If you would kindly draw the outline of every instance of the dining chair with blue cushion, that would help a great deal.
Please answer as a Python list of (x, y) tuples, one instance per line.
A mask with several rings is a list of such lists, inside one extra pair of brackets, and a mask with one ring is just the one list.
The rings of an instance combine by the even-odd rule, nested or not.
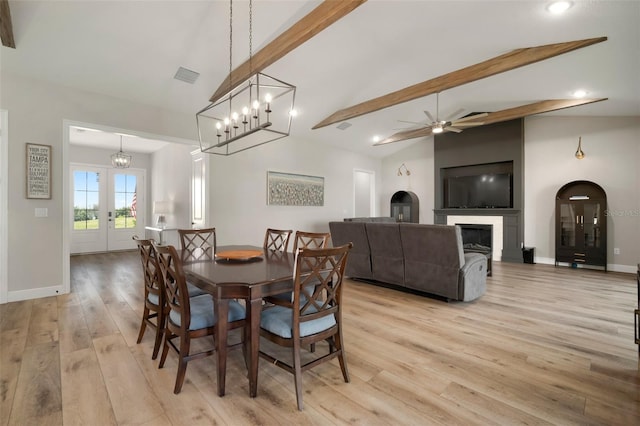
[(153, 245), (153, 240), (147, 239), (141, 239), (134, 235), (132, 239), (136, 242), (141, 259), (144, 282), (144, 305), (142, 319), (137, 339), (137, 343), (141, 342), (148, 325), (155, 329), (155, 338), (152, 359), (156, 359), (162, 342), (162, 337), (166, 312), (164, 298), (164, 292), (162, 278), (156, 251)]
[[(208, 294), (204, 294), (190, 298), (182, 265), (181, 257), (173, 246), (159, 246), (155, 245), (164, 282), (164, 293), (169, 312), (166, 318), (164, 334), (164, 345), (160, 361), (159, 368), (163, 368), (170, 346), (178, 355), (178, 370), (174, 390), (176, 394), (180, 392), (183, 384), (187, 365), (189, 361), (214, 354), (216, 349), (215, 325), (217, 321), (212, 296)], [(229, 304), (228, 323), (228, 330), (245, 327), (245, 308), (235, 300), (231, 300)], [(191, 340), (208, 336), (212, 337), (213, 347), (191, 354)], [(179, 344), (174, 343), (174, 339), (179, 339)]]
[[(293, 299), (288, 303), (282, 302), (277, 305), (262, 311), (260, 325), (261, 336), (279, 345), (291, 348), (292, 363), (280, 358), (278, 353), (269, 353), (261, 348), (259, 355), (270, 363), (280, 367), (294, 375), (297, 404), (299, 410), (303, 410), (302, 389), (302, 373), (319, 364), (337, 357), (346, 383), (350, 380), (346, 362), (343, 342), (342, 305), (342, 292), (344, 271), (352, 244), (348, 243), (339, 247), (314, 249), (299, 249), (296, 253), (295, 266), (293, 276)], [(303, 364), (301, 353), (307, 346), (312, 347), (317, 343), (324, 341), (328, 342), (328, 353), (321, 355), (319, 350)]]

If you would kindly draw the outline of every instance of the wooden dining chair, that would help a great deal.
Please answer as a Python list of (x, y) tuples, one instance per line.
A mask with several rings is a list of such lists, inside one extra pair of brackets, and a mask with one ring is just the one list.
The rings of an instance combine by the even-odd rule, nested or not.
[[(297, 253), (298, 249), (313, 248), (311, 249), (323, 248), (327, 247), (330, 239), (331, 233), (324, 233), (300, 231), (296, 231), (294, 238), (294, 242), (293, 253)], [(292, 298), (292, 291), (265, 297), (264, 301), (267, 308), (272, 304), (278, 304), (278, 300), (286, 300), (290, 301)]]
[(215, 228), (206, 228), (204, 229), (178, 229), (181, 245), (183, 259), (198, 260), (214, 260), (216, 249), (216, 232)]
[(136, 343), (140, 343), (145, 333), (147, 325), (155, 329), (155, 338), (152, 359), (156, 359), (161, 345), (165, 319), (165, 308), (163, 282), (156, 251), (153, 245), (153, 240), (147, 239), (140, 239), (135, 235), (132, 239), (136, 242), (141, 259), (144, 282), (144, 305), (142, 319)]
[[(187, 363), (192, 360), (208, 356), (214, 354), (216, 349), (215, 326), (217, 321), (212, 296), (208, 294), (204, 294), (189, 298), (181, 257), (173, 246), (154, 246), (157, 252), (164, 282), (165, 298), (169, 311), (165, 322), (163, 350), (158, 368), (163, 368), (170, 346), (178, 355), (178, 370), (174, 390), (175, 395), (180, 392), (185, 378)], [(235, 300), (231, 300), (229, 304), (228, 323), (228, 330), (245, 327), (245, 308)], [(212, 336), (214, 347), (191, 353), (191, 340), (199, 338), (207, 337)], [(174, 343), (175, 338), (179, 339), (179, 344)]]
[(283, 230), (268, 228), (266, 231), (263, 246), (264, 250), (270, 250), (286, 252), (288, 249), (289, 240), (293, 230)]
[[(339, 362), (345, 382), (350, 382), (343, 342), (342, 317), (342, 290), (343, 278), (349, 252), (353, 245), (349, 243), (340, 247), (315, 249), (301, 249), (297, 252), (293, 277), (294, 284), (293, 299), (288, 303), (282, 302), (278, 305), (262, 311), (261, 315), (260, 330), (261, 336), (279, 345), (291, 348), (292, 362), (281, 359), (277, 353), (271, 354), (263, 350), (258, 353), (269, 362), (280, 367), (294, 375), (298, 410), (303, 410), (302, 387), (302, 373), (319, 364), (338, 357)], [(301, 354), (305, 347), (314, 345), (323, 341), (328, 342), (328, 354), (312, 356), (303, 364)]]
[(303, 231), (296, 231), (295, 235), (294, 240), (293, 252), (296, 253), (299, 248), (323, 248), (327, 247), (332, 234), (328, 233), (309, 232)]

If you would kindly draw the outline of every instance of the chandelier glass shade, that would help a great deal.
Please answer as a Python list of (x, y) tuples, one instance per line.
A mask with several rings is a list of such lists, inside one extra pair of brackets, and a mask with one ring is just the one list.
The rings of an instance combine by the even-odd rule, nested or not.
[(256, 73), (250, 78), (217, 101), (210, 104), (196, 114), (197, 127), (201, 151), (207, 153), (227, 156), (280, 139), (289, 135), (294, 108), (296, 87), (287, 83), (262, 73)]
[(132, 156), (123, 152), (122, 149), (122, 136), (120, 136), (120, 151), (111, 155), (111, 162), (113, 167), (121, 169), (128, 168), (132, 165), (131, 164)]

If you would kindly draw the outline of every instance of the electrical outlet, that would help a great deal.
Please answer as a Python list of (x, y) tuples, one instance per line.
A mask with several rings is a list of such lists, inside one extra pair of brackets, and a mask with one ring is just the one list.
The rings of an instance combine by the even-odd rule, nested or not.
[(620, 248), (614, 248), (614, 255), (620, 255)]

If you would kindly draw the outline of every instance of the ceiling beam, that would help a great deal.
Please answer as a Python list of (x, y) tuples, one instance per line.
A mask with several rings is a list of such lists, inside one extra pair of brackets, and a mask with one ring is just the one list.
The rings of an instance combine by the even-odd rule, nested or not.
[(242, 64), (231, 72), (210, 98), (210, 102), (215, 102), (240, 85), (250, 77), (266, 68), (335, 22), (366, 2), (366, 0), (325, 0), (312, 11), (288, 29)]
[(392, 106), (423, 97), (488, 77), (550, 58), (581, 48), (605, 41), (608, 37), (595, 38), (517, 49), (510, 52), (493, 58), (405, 88), (361, 103), (338, 111), (316, 124), (312, 129), (317, 129)]
[(0, 0), (0, 37), (3, 46), (13, 48), (15, 49), (15, 42), (14, 38), (9, 4), (8, 0)]
[[(479, 117), (474, 121), (471, 117), (465, 121), (465, 125), (474, 123), (485, 125), (517, 119), (532, 115), (544, 113), (607, 100), (609, 98), (598, 98), (596, 99), (568, 99), (546, 100), (486, 114), (479, 114)], [(432, 128), (429, 126), (427, 127), (398, 132), (374, 144), (374, 146), (384, 145), (390, 143), (432, 135)]]

